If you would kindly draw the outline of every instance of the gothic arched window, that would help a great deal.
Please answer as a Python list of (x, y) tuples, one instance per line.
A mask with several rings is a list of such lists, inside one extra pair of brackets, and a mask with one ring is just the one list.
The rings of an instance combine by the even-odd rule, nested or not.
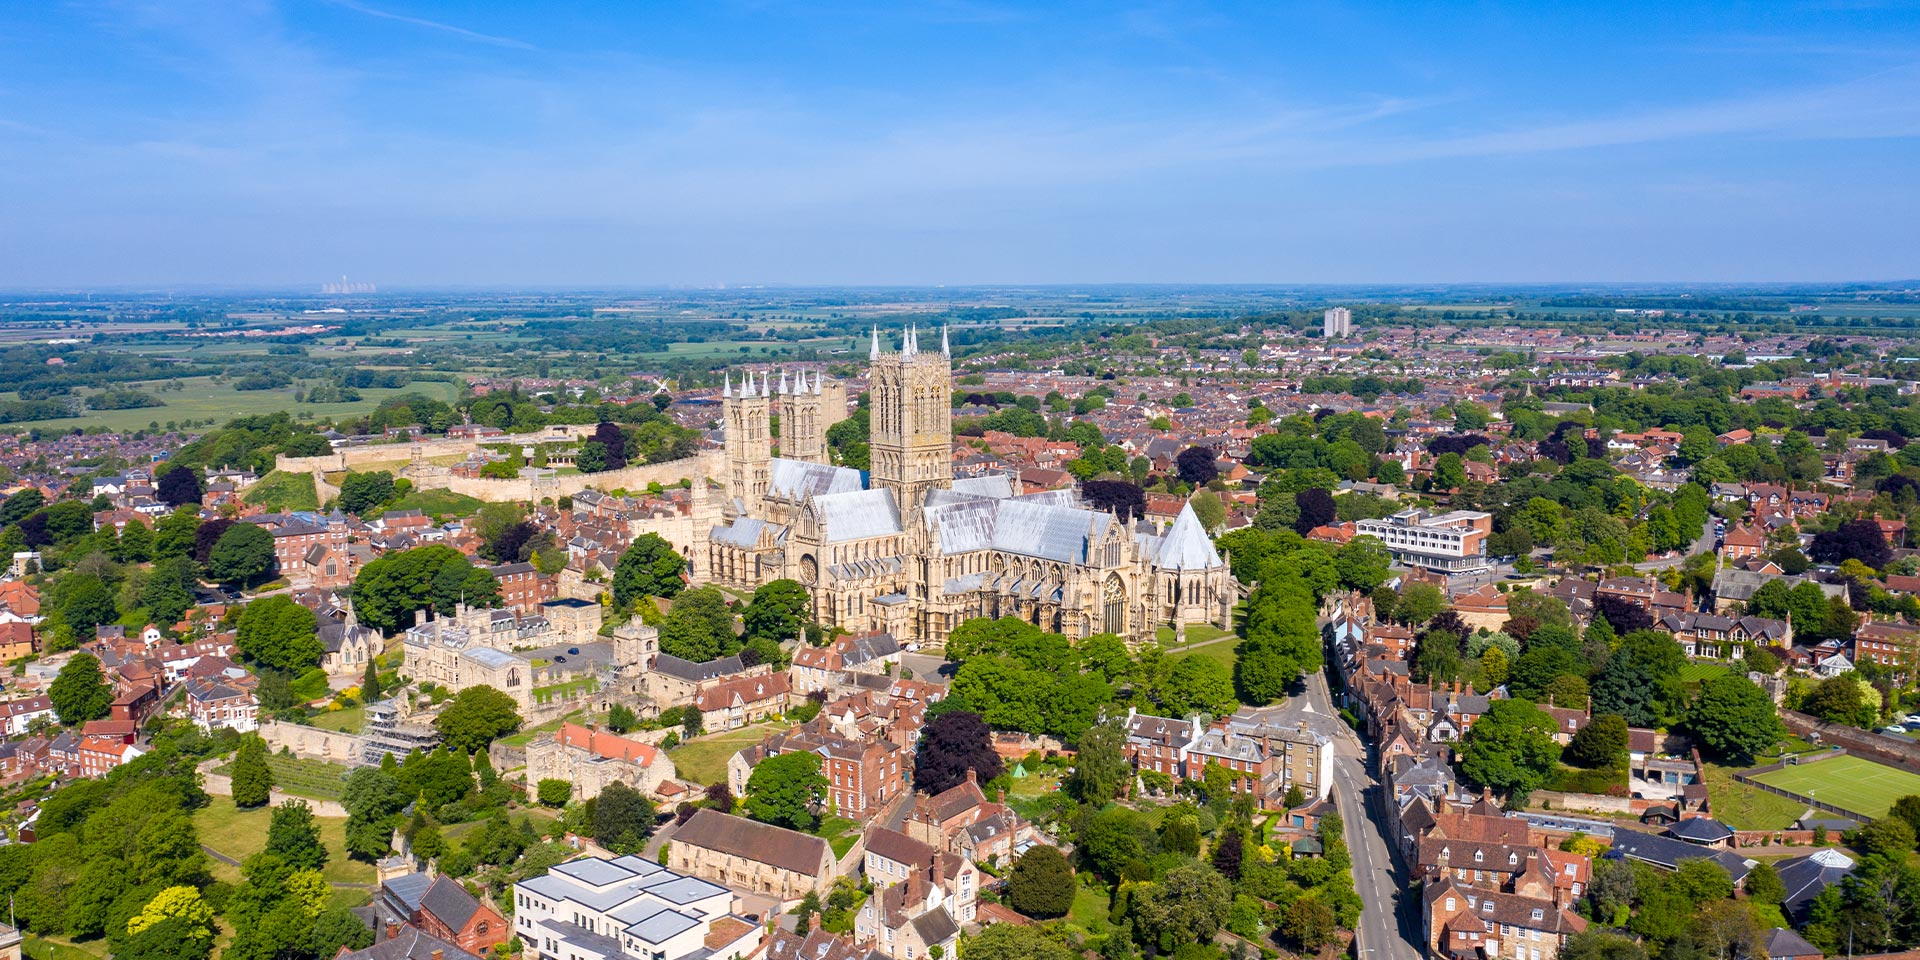
[(1124, 585), (1118, 575), (1110, 575), (1103, 588), (1104, 613), (1103, 618), (1103, 627), (1106, 632), (1123, 635), (1126, 631), (1126, 597)]

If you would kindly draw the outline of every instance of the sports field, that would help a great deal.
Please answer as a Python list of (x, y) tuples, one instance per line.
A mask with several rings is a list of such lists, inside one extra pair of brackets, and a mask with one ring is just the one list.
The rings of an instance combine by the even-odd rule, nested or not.
[(1874, 818), (1884, 815), (1896, 800), (1909, 795), (1920, 795), (1920, 776), (1851, 755), (1798, 765), (1753, 777), (1755, 781)]

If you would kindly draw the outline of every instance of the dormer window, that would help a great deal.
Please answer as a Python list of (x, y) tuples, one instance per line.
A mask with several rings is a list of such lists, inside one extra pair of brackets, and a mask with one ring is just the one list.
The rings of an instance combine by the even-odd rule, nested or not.
[(1492, 914), (1494, 907), (1494, 903), (1490, 898), (1482, 901), (1481, 906), (1481, 912), (1484, 914)]
[(1544, 915), (1543, 909), (1536, 908), (1531, 911), (1531, 919), (1535, 921), (1539, 921), (1543, 919)]
[(1476, 850), (1474, 853), (1474, 862), (1479, 863), (1484, 861), (1484, 851)]

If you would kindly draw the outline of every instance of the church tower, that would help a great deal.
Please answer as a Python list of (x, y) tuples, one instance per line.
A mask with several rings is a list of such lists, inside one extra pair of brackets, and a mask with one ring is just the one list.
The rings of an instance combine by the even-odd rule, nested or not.
[(829, 424), (823, 408), (822, 374), (815, 372), (810, 383), (805, 371), (796, 374), (790, 386), (787, 373), (782, 371), (776, 401), (781, 426), (780, 449), (783, 458), (821, 463), (828, 462), (826, 431)]
[(870, 346), (870, 473), (872, 486), (894, 489), (903, 518), (916, 517), (929, 489), (952, 486), (951, 368), (950, 353), (944, 331), (939, 352), (923, 352), (918, 347), (916, 330), (908, 327), (899, 352), (883, 353), (876, 328)]
[(770, 486), (771, 455), (769, 390), (764, 375), (759, 386), (755, 387), (753, 374), (750, 370), (736, 392), (728, 375), (722, 397), (725, 423), (725, 446), (729, 462), (728, 495), (751, 508), (764, 498)]

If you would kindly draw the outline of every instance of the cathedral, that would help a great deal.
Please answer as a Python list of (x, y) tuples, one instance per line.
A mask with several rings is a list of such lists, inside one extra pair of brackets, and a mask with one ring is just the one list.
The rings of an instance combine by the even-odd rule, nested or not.
[[(870, 472), (830, 464), (826, 428), (846, 417), (845, 384), (826, 384), (821, 374), (747, 376), (736, 385), (729, 373), (722, 395), (727, 466), (727, 522), (708, 533), (707, 569), (712, 580), (747, 591), (780, 577), (794, 579), (809, 589), (815, 620), (854, 632), (884, 630), (902, 641), (942, 642), (954, 627), (971, 618), (1013, 616), (1076, 639), (1105, 631), (1137, 644), (1155, 639), (1156, 628), (1209, 624), (1228, 629), (1238, 587), (1190, 505), (1163, 531), (1142, 519), (1129, 526), (1110, 513), (1083, 507), (1072, 490), (1023, 494), (1016, 476), (954, 479), (951, 410), (952, 368), (944, 330), (938, 351), (919, 347), (917, 330), (908, 328), (897, 352), (883, 349), (876, 329), (870, 347)], [(778, 414), (781, 456), (772, 456), (774, 414)]]

